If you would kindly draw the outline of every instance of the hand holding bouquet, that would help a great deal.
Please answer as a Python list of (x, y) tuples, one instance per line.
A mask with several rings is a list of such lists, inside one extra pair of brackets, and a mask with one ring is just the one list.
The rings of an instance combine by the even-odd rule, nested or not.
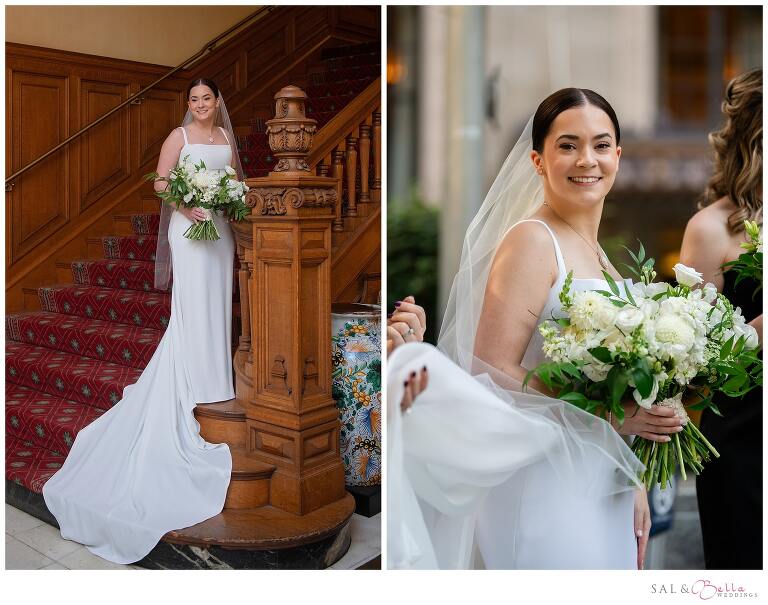
[(189, 156), (185, 156), (184, 160), (171, 171), (168, 178), (160, 177), (156, 171), (145, 176), (146, 180), (166, 180), (169, 186), (163, 191), (155, 193), (165, 203), (174, 203), (176, 207), (203, 208), (207, 219), (191, 225), (183, 235), (193, 240), (219, 240), (220, 236), (212, 219), (212, 212), (221, 211), (226, 213), (234, 220), (241, 220), (250, 214), (250, 209), (245, 203), (245, 193), (249, 190), (246, 184), (235, 179), (236, 171), (228, 165), (224, 170), (208, 170), (202, 160), (197, 164), (188, 161)]
[[(655, 281), (654, 259), (646, 259), (642, 245), (637, 255), (630, 252), (635, 264), (630, 270), (640, 279), (640, 283), (619, 285), (609, 274), (603, 272), (609, 290), (570, 292), (572, 273), (566, 280), (560, 298), (566, 317), (543, 322), (539, 329), (544, 339), (543, 350), (551, 362), (542, 364), (528, 374), (526, 382), (535, 375), (560, 398), (604, 418), (611, 414), (621, 423), (624, 419), (624, 399), (631, 398), (640, 406), (649, 409), (652, 404), (673, 408), (680, 417), (688, 420), (682, 400), (684, 395), (698, 396), (697, 409), (709, 408), (720, 414), (711, 397), (719, 391), (730, 397), (739, 397), (762, 383), (762, 362), (756, 351), (758, 344), (757, 334), (736, 308), (710, 284), (694, 289), (703, 282), (698, 272), (681, 264), (674, 266), (678, 286)], [(636, 437), (631, 448), (647, 467), (641, 479), (649, 489), (657, 482), (664, 488), (678, 465), (685, 479), (685, 465), (698, 474), (711, 455), (720, 456), (693, 422), (686, 422), (683, 431), (674, 435), (670, 442), (660, 443)]]

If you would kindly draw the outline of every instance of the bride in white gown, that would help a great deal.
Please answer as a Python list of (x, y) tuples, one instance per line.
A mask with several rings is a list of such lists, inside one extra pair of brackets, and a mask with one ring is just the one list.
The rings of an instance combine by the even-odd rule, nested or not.
[[(43, 493), (47, 507), (59, 522), (62, 537), (84, 544), (93, 553), (116, 563), (132, 563), (145, 557), (167, 531), (188, 527), (218, 514), (222, 510), (230, 479), (232, 462), (228, 444), (209, 444), (202, 439), (193, 412), (196, 405), (234, 398), (231, 347), (231, 328), (234, 239), (227, 219), (215, 214), (213, 218), (221, 238), (216, 241), (193, 241), (182, 236), (189, 226), (204, 217), (199, 209), (175, 209), (165, 205), (161, 213), (156, 270), (156, 288), (167, 289), (172, 268), (171, 316), (166, 331), (137, 383), (125, 387), (122, 400), (79, 433), (63, 466), (44, 486)], [(188, 89), (188, 111), (182, 127), (172, 131), (162, 146), (157, 172), (164, 178), (180, 160), (205, 161), (207, 168), (223, 170), (226, 165), (235, 165), (242, 179), (230, 124), (216, 85), (209, 80), (195, 80)], [(164, 190), (166, 182), (157, 180), (154, 188)], [(217, 125), (226, 123), (230, 132)]]
[(568, 271), (574, 271), (573, 290), (603, 288), (601, 269), (619, 278), (596, 242), (604, 199), (613, 184), (620, 158), (618, 119), (609, 104), (593, 91), (564, 88), (543, 101), (507, 160), (468, 231), (438, 344), (450, 360), (426, 345), (403, 345), (389, 358), (389, 402), (399, 402), (406, 381), (425, 366), (429, 372), (429, 386), (419, 395), (407, 416), (400, 417), (395, 403), (388, 406), (389, 562), (390, 567), (455, 568), (483, 565), (490, 568), (551, 569), (634, 569), (641, 568), (650, 525), (647, 497), (635, 478), (642, 467), (619, 433), (666, 441), (681, 421), (655, 406), (649, 412), (627, 403), (627, 419), (620, 428), (553, 397), (536, 378), (529, 385), (543, 396), (520, 390), (525, 374), (544, 359), (537, 327), (545, 319), (562, 316), (558, 296)]

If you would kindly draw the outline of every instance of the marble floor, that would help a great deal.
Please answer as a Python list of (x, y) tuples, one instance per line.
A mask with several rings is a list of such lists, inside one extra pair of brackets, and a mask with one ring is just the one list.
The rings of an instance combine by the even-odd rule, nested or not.
[[(9, 570), (53, 569), (116, 569), (135, 570), (143, 568), (132, 565), (119, 565), (104, 560), (92, 554), (80, 544), (62, 539), (57, 529), (22, 511), (6, 504), (5, 509), (5, 568)], [(381, 554), (381, 514), (368, 518), (355, 514), (352, 519), (352, 544), (344, 557), (331, 567), (331, 569), (349, 569), (368, 568)]]

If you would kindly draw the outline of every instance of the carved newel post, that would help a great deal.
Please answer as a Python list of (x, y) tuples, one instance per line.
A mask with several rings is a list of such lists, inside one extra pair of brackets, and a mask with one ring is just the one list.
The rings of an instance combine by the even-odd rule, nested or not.
[(305, 514), (345, 497), (343, 464), (340, 455), (338, 411), (331, 396), (331, 292), (331, 227), (337, 195), (336, 178), (312, 175), (306, 161), (316, 127), (315, 120), (305, 118), (305, 92), (290, 85), (276, 93), (276, 117), (267, 122), (270, 147), (279, 161), (267, 177), (248, 179), (247, 204), (254, 209), (247, 221), (234, 226), (243, 265), (240, 278), (247, 295), (242, 297), (242, 311), (248, 315), (248, 334), (243, 334), (235, 362), (237, 394), (247, 413), (247, 455), (277, 466), (271, 480), (270, 504), (293, 513)]

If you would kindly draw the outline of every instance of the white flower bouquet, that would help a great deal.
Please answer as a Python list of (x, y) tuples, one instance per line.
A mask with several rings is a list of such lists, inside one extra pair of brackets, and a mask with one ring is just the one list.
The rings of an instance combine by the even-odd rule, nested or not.
[(208, 170), (202, 160), (196, 165), (188, 160), (189, 156), (185, 157), (170, 173), (168, 178), (160, 177), (156, 171), (145, 176), (147, 180), (163, 180), (169, 183), (165, 191), (155, 193), (165, 203), (174, 203), (177, 207), (202, 208), (207, 216), (206, 220), (191, 225), (183, 235), (191, 240), (219, 240), (220, 236), (212, 219), (212, 212), (222, 211), (234, 220), (240, 221), (250, 213), (250, 209), (245, 203), (245, 193), (249, 190), (245, 183), (236, 180), (236, 171), (230, 166), (226, 166), (224, 170)]
[(542, 363), (525, 377), (526, 384), (534, 374), (560, 398), (603, 418), (611, 414), (621, 423), (624, 419), (624, 401), (629, 399), (648, 409), (653, 404), (671, 407), (686, 421), (683, 431), (674, 435), (669, 442), (657, 442), (635, 437), (631, 449), (647, 467), (641, 479), (648, 488), (659, 482), (664, 489), (678, 466), (684, 479), (686, 466), (698, 474), (712, 455), (720, 457), (715, 448), (688, 417), (682, 401), (684, 394), (699, 400), (691, 409), (709, 408), (721, 415), (711, 397), (719, 391), (730, 397), (740, 397), (762, 383), (762, 362), (757, 353), (758, 340), (756, 331), (744, 321), (739, 308), (735, 308), (711, 283), (696, 289), (703, 281), (697, 271), (681, 264), (674, 266), (678, 286), (655, 281), (654, 259), (646, 259), (642, 244), (637, 255), (630, 252), (636, 266), (627, 266), (641, 281), (635, 284), (617, 283), (608, 273), (604, 274), (609, 290), (570, 292), (572, 273), (566, 280), (560, 298), (566, 317), (543, 322), (539, 329), (544, 339), (543, 350), (550, 362)]

